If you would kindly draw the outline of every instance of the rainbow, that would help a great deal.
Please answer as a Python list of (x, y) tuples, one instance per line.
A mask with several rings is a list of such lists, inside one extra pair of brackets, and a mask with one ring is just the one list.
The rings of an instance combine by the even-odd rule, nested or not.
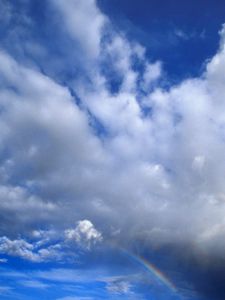
[(142, 266), (146, 270), (152, 274), (155, 278), (165, 286), (170, 289), (173, 293), (177, 293), (177, 289), (173, 282), (164, 274), (155, 266), (144, 258), (138, 255), (136, 255), (132, 253), (127, 252), (126, 250), (122, 249), (122, 252), (127, 256), (133, 261)]

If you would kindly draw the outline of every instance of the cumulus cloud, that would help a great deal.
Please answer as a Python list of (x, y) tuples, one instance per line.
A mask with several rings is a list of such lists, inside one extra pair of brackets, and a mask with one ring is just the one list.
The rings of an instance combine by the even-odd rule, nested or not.
[[(0, 236), (0, 253), (6, 255), (19, 257), (26, 260), (38, 263), (42, 262), (51, 261), (68, 261), (75, 258), (76, 254), (72, 251), (68, 251), (68, 246), (71, 242), (70, 248), (74, 248), (74, 250), (82, 247), (83, 251), (90, 250), (98, 243), (103, 240), (102, 235), (94, 226), (89, 220), (83, 220), (77, 222), (77, 226), (74, 228), (69, 228), (64, 231), (48, 230), (35, 230), (31, 232), (27, 239), (23, 239), (21, 238), (13, 240), (5, 236)], [(1, 263), (7, 262), (7, 259), (0, 259)]]
[(33, 248), (34, 248), (32, 244), (29, 243), (24, 240), (20, 239), (21, 240), (11, 240), (6, 237), (1, 237), (0, 240), (0, 252), (6, 254), (14, 256), (17, 256), (28, 259), (28, 260), (35, 261), (39, 260), (39, 256), (32, 252)]
[(95, 228), (92, 223), (88, 220), (83, 220), (78, 222), (76, 227), (74, 228), (76, 229), (68, 229), (65, 231), (65, 235), (67, 239), (75, 242), (82, 247), (84, 247), (88, 249), (90, 249), (91, 245), (95, 244), (98, 242), (102, 241), (102, 237), (101, 233), (97, 230)]
[(59, 244), (54, 244), (47, 246), (45, 245), (41, 247), (39, 243), (35, 243), (29, 242), (24, 239), (18, 239), (12, 240), (5, 236), (1, 236), (3, 237), (0, 237), (0, 253), (4, 254), (4, 255), (20, 257), (21, 258), (29, 261), (36, 262), (49, 261), (54, 260), (56, 261), (61, 259), (63, 255), (62, 248), (63, 247)]

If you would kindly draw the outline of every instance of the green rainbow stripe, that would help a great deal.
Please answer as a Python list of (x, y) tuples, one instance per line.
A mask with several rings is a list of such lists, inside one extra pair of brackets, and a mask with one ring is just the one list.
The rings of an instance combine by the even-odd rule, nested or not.
[(140, 256), (136, 255), (132, 253), (127, 252), (126, 250), (122, 249), (122, 252), (126, 254), (129, 258), (137, 263), (143, 267), (149, 272), (160, 282), (165, 286), (170, 289), (173, 293), (177, 293), (177, 289), (173, 282), (164, 274), (155, 266), (144, 258)]

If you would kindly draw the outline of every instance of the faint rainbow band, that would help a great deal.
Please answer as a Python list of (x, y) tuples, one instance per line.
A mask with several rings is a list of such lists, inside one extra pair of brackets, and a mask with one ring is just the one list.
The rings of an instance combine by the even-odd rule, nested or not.
[(127, 254), (129, 258), (137, 263), (143, 267), (155, 277), (158, 278), (156, 279), (170, 289), (173, 293), (177, 293), (177, 289), (173, 282), (155, 266), (147, 260), (144, 258), (140, 256), (129, 252), (124, 249), (121, 249), (121, 250), (126, 256)]

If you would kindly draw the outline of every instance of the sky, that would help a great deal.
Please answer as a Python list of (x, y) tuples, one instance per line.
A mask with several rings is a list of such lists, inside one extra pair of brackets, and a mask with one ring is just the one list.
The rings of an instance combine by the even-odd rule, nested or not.
[(225, 300), (225, 254), (225, 112), (225, 1), (132, 0), (1, 0), (0, 5), (0, 273), (0, 299), (5, 300), (94, 300), (99, 299), (130, 300)]

